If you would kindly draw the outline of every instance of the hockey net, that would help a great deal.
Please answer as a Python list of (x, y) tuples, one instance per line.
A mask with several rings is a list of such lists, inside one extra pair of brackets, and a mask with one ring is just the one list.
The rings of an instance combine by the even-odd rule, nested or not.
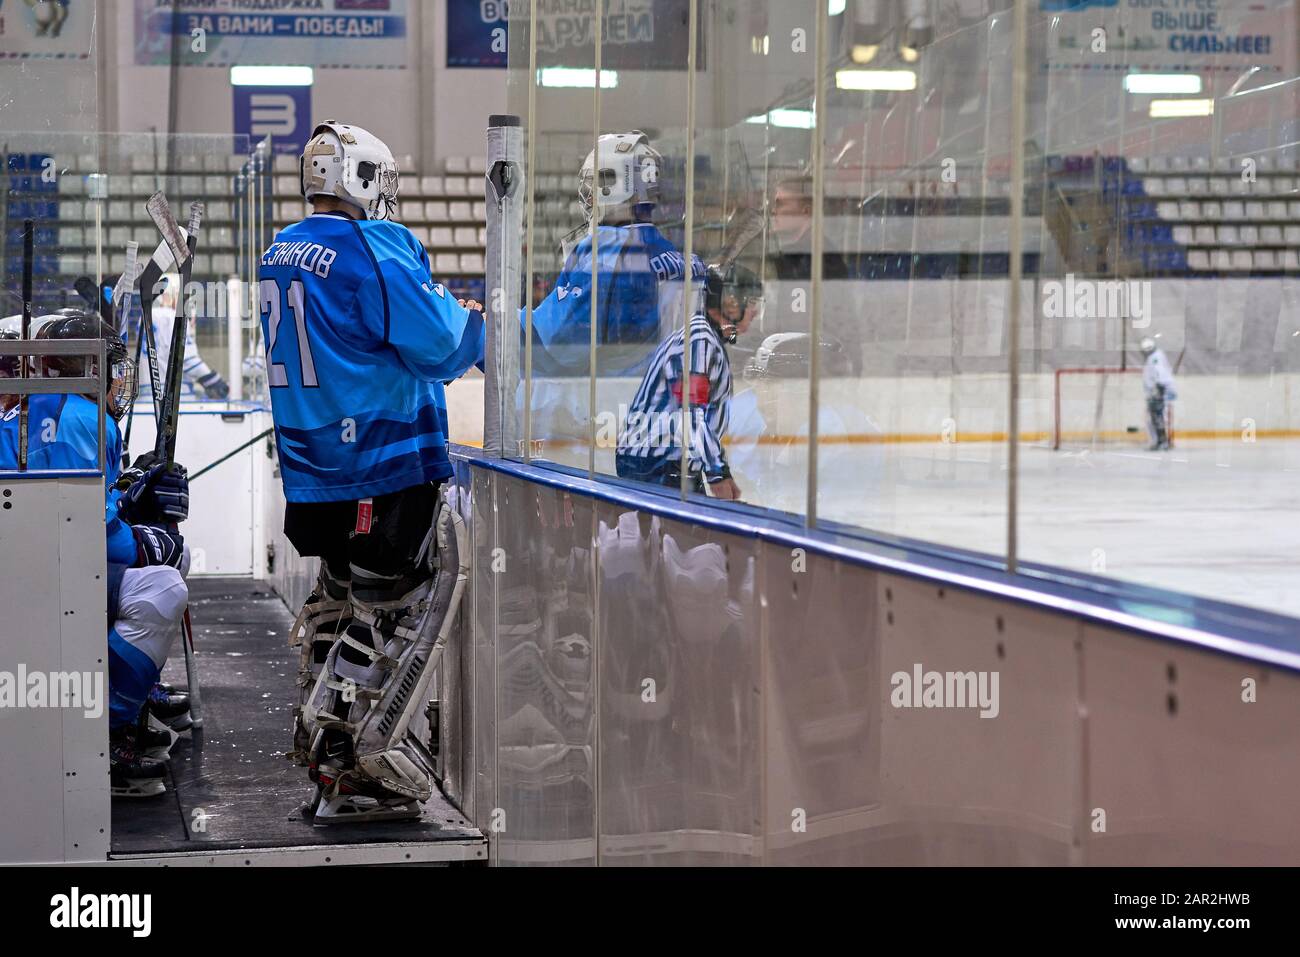
[[(1142, 370), (1138, 368), (1104, 367), (1057, 368), (1054, 379), (1054, 417), (1052, 449), (1065, 449), (1144, 446), (1150, 442), (1147, 427), (1147, 407), (1142, 385)], [(1170, 407), (1166, 406), (1166, 425), (1172, 442), (1173, 426)]]

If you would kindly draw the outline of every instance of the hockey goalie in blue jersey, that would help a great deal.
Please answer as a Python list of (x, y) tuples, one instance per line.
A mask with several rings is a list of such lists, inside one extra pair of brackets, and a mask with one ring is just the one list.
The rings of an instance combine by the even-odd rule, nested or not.
[[(656, 346), (684, 319), (683, 297), (689, 287), (692, 316), (702, 301), (706, 266), (693, 256), (690, 280), (686, 279), (685, 257), (651, 222), (659, 199), (663, 160), (642, 131), (602, 134), (580, 170), (578, 195), (588, 221), (597, 217), (595, 269), (598, 370), (601, 375), (642, 375)], [(535, 355), (543, 373), (588, 372), (592, 315), (590, 298), (593, 284), (593, 244), (588, 225), (575, 232), (576, 244), (565, 250), (565, 263), (549, 296), (533, 310), (534, 341), (543, 348)]]
[(440, 485), (452, 472), (447, 453), (448, 420), (444, 386), (484, 360), (485, 334), (481, 306), (459, 302), (431, 277), (427, 252), (408, 229), (392, 221), (400, 175), (388, 146), (362, 128), (329, 121), (316, 127), (300, 159), (300, 186), (313, 211), (307, 218), (280, 231), (259, 262), (259, 297), (279, 462), (286, 500), (285, 534), (301, 555), (321, 558), (318, 582), (294, 625), (290, 641), (301, 648), (293, 759), (307, 766), (316, 791), (302, 810), (318, 824), (417, 817), (433, 789), (430, 750), (410, 729), (411, 720), (424, 714), (430, 682), (463, 589), (466, 569), (463, 521), (441, 501)]

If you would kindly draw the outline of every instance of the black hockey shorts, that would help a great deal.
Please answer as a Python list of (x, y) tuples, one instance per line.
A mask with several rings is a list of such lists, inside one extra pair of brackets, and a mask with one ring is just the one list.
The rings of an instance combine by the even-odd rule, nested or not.
[(284, 521), (285, 535), (302, 556), (322, 558), (334, 576), (351, 578), (348, 566), (352, 565), (381, 576), (401, 576), (413, 567), (420, 548), (431, 528), (441, 482), (434, 482), (410, 487), (367, 500), (317, 503), (287, 503)]

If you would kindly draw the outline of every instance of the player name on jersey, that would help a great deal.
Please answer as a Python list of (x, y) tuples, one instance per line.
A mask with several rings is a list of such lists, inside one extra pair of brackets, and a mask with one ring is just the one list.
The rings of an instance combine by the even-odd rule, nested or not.
[(338, 254), (335, 249), (312, 242), (274, 242), (261, 257), (261, 266), (293, 266), (312, 273), (321, 278), (328, 278), (330, 268)]

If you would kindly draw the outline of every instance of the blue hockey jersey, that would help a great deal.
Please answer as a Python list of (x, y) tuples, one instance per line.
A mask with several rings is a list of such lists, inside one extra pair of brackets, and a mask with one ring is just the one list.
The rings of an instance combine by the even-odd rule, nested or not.
[(267, 374), (286, 500), (293, 502), (343, 501), (375, 496), (452, 475), (446, 450), (448, 425), (443, 383), (457, 378), (484, 359), (485, 335), (482, 313), (466, 311), (431, 275), (427, 252), (406, 227), (387, 221), (357, 221), (341, 213), (317, 213), (281, 231), (259, 261), (261, 322), (267, 351)]
[[(38, 394), (28, 397), (28, 471), (33, 472), (93, 469), (98, 468), (98, 404), (83, 395)], [(105, 413), (105, 509), (108, 561), (129, 564), (136, 560), (136, 545), (129, 526), (118, 516), (121, 492), (112, 488), (119, 477), (122, 441), (117, 422)], [(19, 411), (15, 405), (0, 422), (0, 469), (18, 469)]]
[[(622, 226), (598, 226), (596, 254), (596, 342), (603, 346), (640, 346), (645, 347), (614, 352), (607, 350), (598, 372), (607, 375), (642, 375), (656, 346), (684, 322), (685, 257), (652, 223)], [(591, 237), (587, 234), (572, 250), (550, 295), (533, 310), (533, 334), (559, 369), (547, 368), (542, 357), (543, 372), (561, 371), (566, 365), (585, 375), (589, 364), (593, 262)], [(699, 257), (692, 257), (690, 315), (695, 315), (703, 306), (702, 298), (706, 269)]]

